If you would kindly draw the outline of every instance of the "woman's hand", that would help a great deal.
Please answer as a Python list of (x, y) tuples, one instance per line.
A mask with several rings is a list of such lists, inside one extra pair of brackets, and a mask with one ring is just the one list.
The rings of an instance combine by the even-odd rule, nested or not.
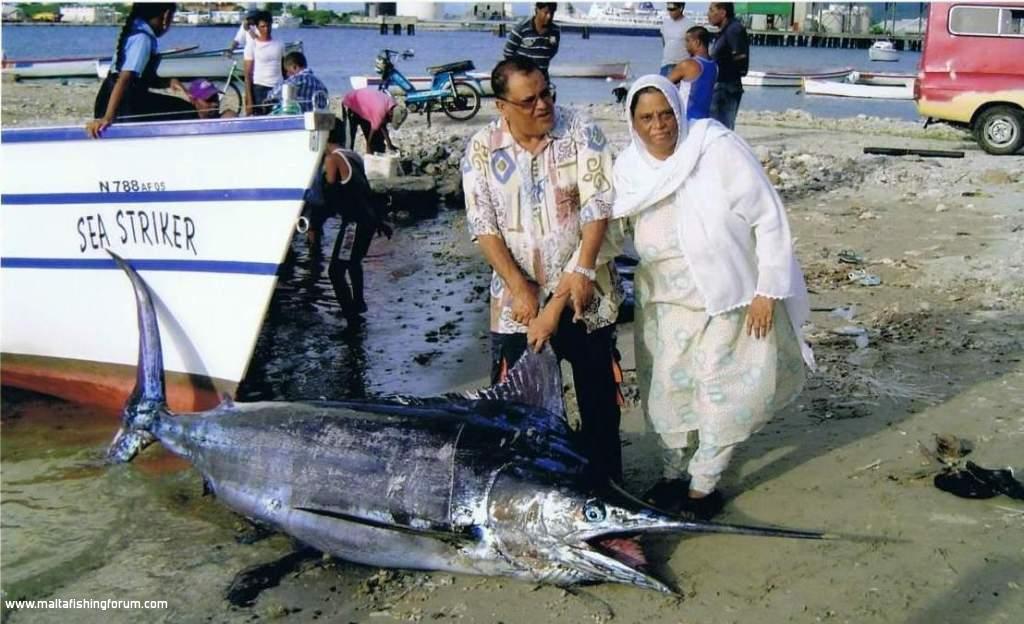
[(184, 85), (176, 78), (170, 78), (169, 81), (169, 86), (170, 90), (174, 91), (178, 91), (188, 96), (188, 91)]
[(86, 124), (86, 130), (88, 135), (92, 138), (100, 138), (103, 131), (112, 124), (112, 120), (106, 117), (94, 120)]
[(544, 308), (537, 317), (532, 320), (528, 325), (527, 337), (528, 347), (534, 351), (539, 353), (550, 338), (556, 334), (560, 315), (557, 312), (555, 306), (548, 305)]
[(756, 295), (749, 306), (746, 325), (748, 336), (753, 335), (757, 340), (766, 337), (773, 326), (773, 316), (775, 300), (760, 295)]

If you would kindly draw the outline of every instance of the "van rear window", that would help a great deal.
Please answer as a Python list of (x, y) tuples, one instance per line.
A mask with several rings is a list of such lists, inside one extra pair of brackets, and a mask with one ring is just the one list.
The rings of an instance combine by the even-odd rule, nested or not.
[(955, 6), (950, 9), (949, 22), (949, 32), (958, 35), (1024, 37), (1024, 8), (969, 6)]

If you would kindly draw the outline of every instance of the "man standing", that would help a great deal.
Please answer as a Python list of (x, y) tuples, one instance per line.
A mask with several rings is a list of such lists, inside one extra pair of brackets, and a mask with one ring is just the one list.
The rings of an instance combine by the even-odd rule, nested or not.
[(306, 235), (313, 254), (319, 256), (325, 221), (335, 215), (342, 217), (330, 260), (328, 274), (343, 316), (347, 319), (349, 329), (354, 329), (364, 322), (363, 314), (368, 311), (364, 295), (364, 275), (362, 265), (375, 232), (391, 238), (393, 229), (382, 220), (376, 210), (362, 157), (353, 151), (344, 148), (346, 128), (343, 120), (337, 119), (329, 136), (322, 172), (314, 181), (315, 191), (309, 195), (303, 212), (310, 222)]
[(255, 20), (260, 11), (256, 9), (250, 9), (245, 14), (243, 21), (238, 30), (225, 51), (225, 55), (230, 57), (235, 49), (241, 47), (243, 51), (249, 40), (255, 38), (256, 25)]
[(660, 32), (663, 48), (660, 72), (661, 76), (667, 76), (676, 65), (687, 58), (684, 39), (686, 33), (694, 24), (684, 16), (685, 3), (667, 3), (666, 7), (668, 14), (663, 21)]
[(284, 44), (280, 41), (272, 39), (272, 15), (266, 11), (260, 11), (255, 15), (256, 31), (256, 38), (249, 38), (243, 54), (246, 92), (246, 115), (265, 115), (271, 110), (264, 103), (266, 96), (283, 81), (281, 63), (284, 53)]
[(284, 82), (276, 86), (266, 97), (264, 101), (267, 104), (282, 103), (282, 93), (286, 84), (295, 87), (295, 100), (302, 112), (309, 112), (315, 110), (326, 110), (329, 106), (327, 87), (313, 73), (307, 66), (306, 58), (302, 52), (294, 51), (283, 56), (282, 64), (286, 78)]
[(695, 25), (686, 32), (686, 50), (690, 56), (679, 63), (668, 73), (668, 79), (679, 86), (681, 96), (687, 101), (686, 116), (688, 121), (709, 118), (711, 104), (718, 73), (717, 65), (710, 57), (708, 49), (711, 34), (703, 27)]
[(568, 109), (555, 107), (552, 93), (540, 68), (529, 58), (515, 57), (499, 62), (491, 74), (499, 117), (472, 136), (462, 164), (468, 223), (471, 234), (494, 271), (491, 283), (492, 382), (500, 382), (527, 347), (539, 351), (549, 340), (557, 356), (570, 362), (581, 419), (581, 436), (595, 478), (621, 480), (620, 417), (618, 383), (620, 379), (615, 350), (615, 324), (620, 296), (611, 257), (612, 245), (603, 245), (613, 196), (611, 181), (612, 155), (604, 135), (596, 125)]
[(557, 3), (548, 3), (540, 2), (535, 4), (535, 14), (521, 23), (509, 32), (504, 50), (504, 58), (523, 57), (530, 58), (538, 67), (547, 81), (549, 77), (548, 72), (550, 61), (558, 52), (560, 40), (560, 29), (553, 21)]
[(743, 92), (741, 78), (747, 74), (749, 66), (749, 44), (746, 30), (736, 18), (733, 3), (710, 3), (708, 11), (709, 23), (719, 28), (719, 32), (710, 49), (711, 56), (718, 64), (718, 79), (715, 85), (711, 106), (711, 116), (730, 129), (734, 129), (736, 117)]

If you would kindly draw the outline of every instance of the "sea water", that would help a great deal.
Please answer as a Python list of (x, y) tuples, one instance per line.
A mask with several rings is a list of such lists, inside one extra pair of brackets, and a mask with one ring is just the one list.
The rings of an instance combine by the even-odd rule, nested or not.
[[(419, 30), (416, 35), (382, 35), (375, 29), (347, 28), (275, 29), (273, 36), (288, 42), (302, 41), (309, 65), (335, 96), (351, 89), (349, 78), (354, 75), (374, 75), (373, 60), (380, 49), (415, 50), (415, 58), (397, 61), (398, 68), (408, 76), (425, 74), (426, 67), (466, 59), (472, 60), (479, 71), (488, 71), (501, 57), (504, 40), (488, 32), (449, 32)], [(72, 26), (48, 27), (4, 25), (3, 46), (8, 59), (98, 55), (110, 55), (121, 29), (113, 26)], [(802, 95), (796, 87), (778, 88), (747, 87), (741, 109), (779, 111), (796, 108), (824, 117), (847, 117), (862, 114), (911, 120), (919, 118), (913, 102), (851, 99)], [(851, 67), (860, 71), (915, 72), (921, 55), (916, 52), (902, 52), (899, 61), (892, 63), (870, 62), (867, 50), (782, 47), (754, 47), (751, 51), (751, 70), (798, 70), (818, 71)], [(630, 62), (632, 78), (659, 70), (661, 47), (660, 38), (595, 34), (585, 41), (579, 33), (565, 33), (555, 63)], [(160, 41), (161, 48), (198, 44), (202, 50), (225, 48), (237, 29), (232, 27), (175, 26)], [(613, 103), (612, 91), (621, 81), (558, 78), (557, 85), (560, 103)]]

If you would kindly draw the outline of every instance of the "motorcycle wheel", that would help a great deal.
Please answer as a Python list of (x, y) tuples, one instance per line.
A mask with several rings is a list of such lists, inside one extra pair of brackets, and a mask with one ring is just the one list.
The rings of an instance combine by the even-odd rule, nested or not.
[(480, 93), (469, 83), (460, 81), (454, 83), (455, 98), (445, 98), (442, 102), (442, 106), (445, 114), (452, 119), (461, 121), (470, 119), (476, 115), (480, 108)]

